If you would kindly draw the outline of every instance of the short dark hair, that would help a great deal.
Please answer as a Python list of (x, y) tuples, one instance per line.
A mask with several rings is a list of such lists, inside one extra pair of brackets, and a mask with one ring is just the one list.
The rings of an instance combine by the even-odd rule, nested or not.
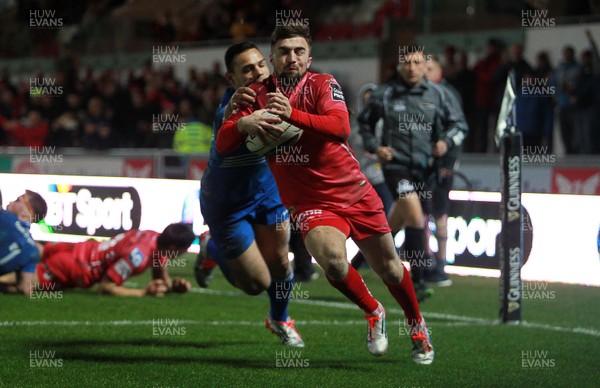
[(47, 213), (48, 207), (46, 202), (41, 195), (36, 192), (30, 190), (26, 190), (27, 198), (33, 212), (32, 216), (33, 218), (32, 223), (36, 223), (42, 221), (45, 217)]
[(236, 56), (246, 51), (251, 49), (255, 49), (259, 50), (257, 46), (253, 42), (247, 41), (237, 43), (229, 47), (226, 51), (224, 59), (226, 66), (228, 72), (233, 72), (233, 61)]
[(172, 245), (174, 245), (178, 250), (183, 249), (188, 249), (196, 237), (192, 230), (191, 224), (179, 223), (172, 223), (166, 227), (162, 233), (157, 237), (157, 245), (158, 249), (165, 249)]
[(409, 44), (411, 45), (404, 46), (403, 49), (404, 50), (400, 55), (400, 57), (404, 58), (410, 55), (417, 53), (421, 53), (421, 54), (425, 59), (427, 54), (426, 55), (425, 48), (422, 46), (417, 45), (413, 44)]
[(271, 36), (271, 46), (274, 46), (279, 40), (291, 38), (296, 37), (301, 37), (305, 39), (310, 48), (312, 41), (309, 28), (307, 25), (299, 23), (296, 24), (292, 23), (284, 26), (276, 26)]

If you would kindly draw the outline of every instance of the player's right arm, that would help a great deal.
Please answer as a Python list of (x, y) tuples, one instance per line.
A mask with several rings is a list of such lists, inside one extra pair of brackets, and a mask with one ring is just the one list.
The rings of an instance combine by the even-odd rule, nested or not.
[(162, 297), (168, 291), (167, 286), (162, 279), (154, 279), (150, 281), (145, 289), (135, 289), (129, 288), (119, 285), (113, 281), (106, 275), (99, 284), (99, 293), (114, 296), (137, 296), (135, 297), (151, 296)]
[(216, 148), (218, 153), (223, 155), (231, 153), (238, 149), (243, 142), (246, 136), (253, 135), (266, 136), (275, 139), (282, 133), (282, 129), (273, 124), (281, 123), (281, 119), (276, 117), (265, 117), (261, 115), (267, 110), (262, 109), (253, 111), (252, 107), (246, 107), (236, 111), (227, 118), (217, 133), (216, 142)]
[(249, 107), (253, 105), (256, 100), (256, 93), (251, 87), (244, 86), (237, 89), (227, 104), (225, 108), (223, 117), (220, 124), (222, 124), (222, 121), (228, 117), (236, 110), (245, 107)]

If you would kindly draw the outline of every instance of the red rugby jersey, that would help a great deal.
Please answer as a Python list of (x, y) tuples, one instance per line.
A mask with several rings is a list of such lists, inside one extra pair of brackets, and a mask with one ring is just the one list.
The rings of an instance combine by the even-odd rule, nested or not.
[(307, 72), (297, 84), (291, 87), (278, 85), (278, 81), (274, 75), (257, 84), (251, 85), (258, 95), (254, 106), (240, 109), (225, 120), (217, 135), (217, 149), (223, 153), (234, 152), (244, 141), (237, 129), (237, 120), (250, 114), (255, 110), (262, 109), (268, 102), (268, 93), (281, 90), (288, 98), (292, 107), (292, 114), (288, 121), (304, 130), (300, 139), (293, 145), (279, 148), (278, 153), (269, 157), (268, 162), (279, 189), (282, 201), (287, 208), (302, 207), (337, 207), (346, 208), (360, 200), (370, 188), (370, 184), (360, 170), (360, 166), (353, 152), (346, 141), (350, 133), (350, 127), (348, 113), (341, 88), (332, 75)]
[(105, 275), (119, 286), (130, 277), (143, 273), (148, 268), (152, 266), (153, 260), (164, 260), (164, 258), (153, 258), (152, 255), (157, 253), (157, 238), (159, 233), (152, 231), (145, 231), (131, 230), (103, 242), (91, 241), (75, 244), (73, 251), (73, 255), (82, 265), (84, 269), (83, 284), (79, 284), (80, 287), (88, 287), (100, 281)]

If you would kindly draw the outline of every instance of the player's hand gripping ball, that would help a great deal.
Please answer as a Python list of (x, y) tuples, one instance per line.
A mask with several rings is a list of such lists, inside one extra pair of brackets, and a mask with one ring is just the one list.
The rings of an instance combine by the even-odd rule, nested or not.
[[(246, 147), (252, 152), (258, 155), (263, 156), (277, 152), (278, 147), (288, 146), (295, 143), (301, 137), (303, 130), (287, 122), (283, 121), (278, 124), (273, 124), (283, 129), (283, 133), (276, 139), (273, 139), (267, 136), (253, 135), (248, 135), (245, 141)], [(268, 117), (276, 117), (278, 116), (268, 112), (264, 112), (261, 116)]]

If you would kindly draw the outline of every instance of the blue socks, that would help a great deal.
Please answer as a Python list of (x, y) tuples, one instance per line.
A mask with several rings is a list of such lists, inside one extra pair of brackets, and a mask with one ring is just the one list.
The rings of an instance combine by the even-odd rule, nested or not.
[(288, 317), (288, 306), (290, 297), (294, 291), (293, 287), (294, 281), (294, 273), (293, 270), (285, 279), (273, 279), (271, 284), (267, 291), (270, 301), (270, 315), (273, 320), (280, 321), (287, 321)]

